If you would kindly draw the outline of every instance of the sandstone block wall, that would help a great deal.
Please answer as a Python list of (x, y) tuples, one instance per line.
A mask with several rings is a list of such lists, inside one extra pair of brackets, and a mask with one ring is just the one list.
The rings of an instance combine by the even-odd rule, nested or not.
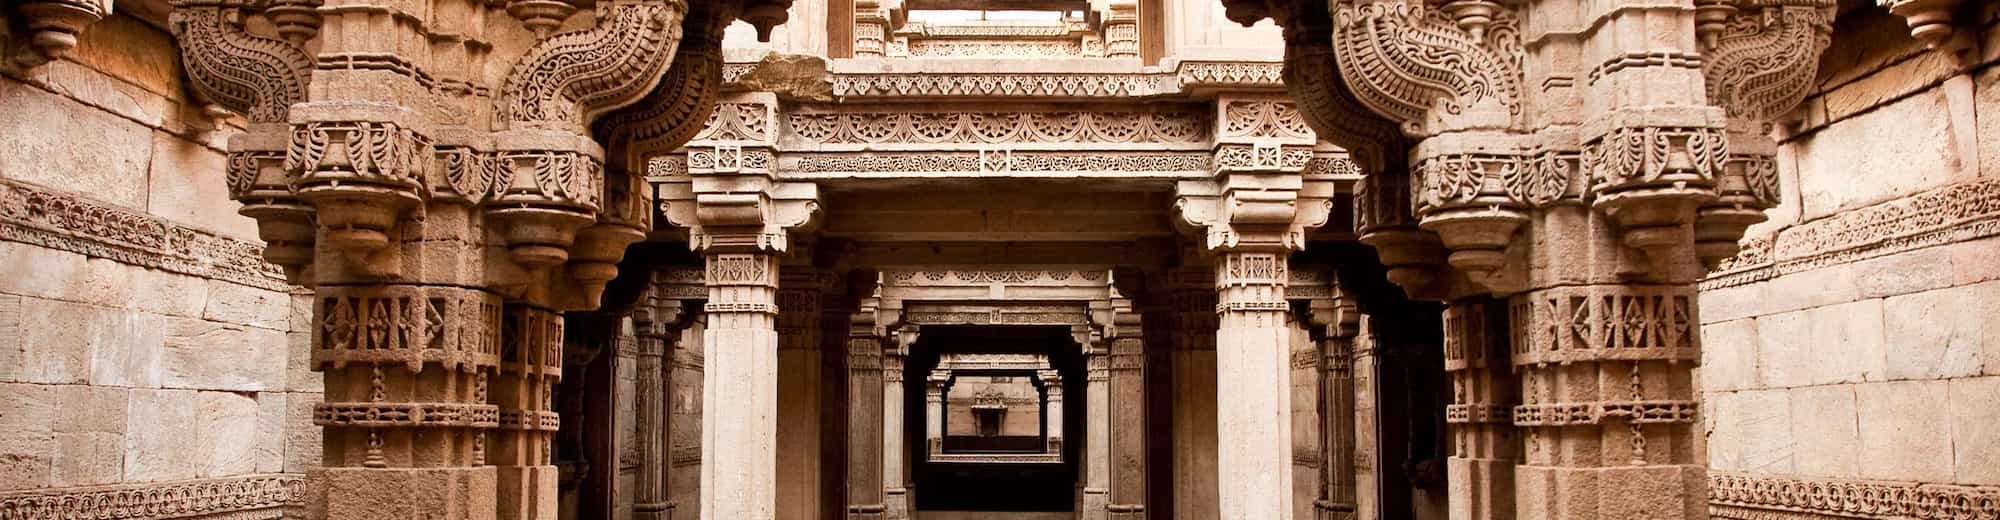
[[(1811, 518), (1889, 517), (1896, 514), (1926, 517), (1945, 511), (1936, 499), (2000, 492), (2000, 122), (2000, 70), (1990, 66), (2000, 54), (2000, 31), (1992, 31), (1993, 7), (1989, 4), (1976, 25), (1986, 53), (1970, 71), (1962, 71), (1944, 53), (1924, 51), (1902, 19), (1872, 5), (1842, 16), (1822, 66), (1821, 81), (1803, 108), (1805, 123), (1784, 141), (1780, 159), (1785, 202), (1748, 235), (1744, 252), (1702, 285), (1704, 352), (1702, 380), (1714, 509), (1717, 518), (1751, 518), (1754, 511), (1792, 510)], [(1819, 483), (1828, 497), (1852, 491), (1915, 488), (1918, 492), (1864, 500), (1818, 500), (1807, 485), (1767, 495), (1742, 492), (1755, 485)]]
[[(227, 120), (218, 128), (185, 93), (176, 46), (163, 28), (120, 14), (89, 27), (73, 56), (24, 71), (0, 55), (0, 183), (0, 511), (69, 513), (77, 501), (124, 497), (115, 511), (93, 508), (91, 512), (129, 519), (161, 496), (135, 495), (133, 491), (169, 490), (211, 496), (188, 505), (192, 514), (235, 514), (232, 518), (274, 518), (304, 494), (300, 474), (319, 462), (319, 429), (311, 423), (312, 405), (320, 400), (321, 378), (308, 368), (310, 301), (260, 257), (254, 220), (237, 215), (225, 192), (223, 143), (233, 129)], [(229, 500), (275, 490), (261, 499)]]

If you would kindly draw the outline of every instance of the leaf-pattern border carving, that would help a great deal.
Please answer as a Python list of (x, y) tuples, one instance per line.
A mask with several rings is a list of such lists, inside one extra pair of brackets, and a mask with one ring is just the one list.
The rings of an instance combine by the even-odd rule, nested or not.
[(1187, 144), (1200, 143), (1208, 137), (1208, 116), (1191, 107), (1186, 109), (1164, 111), (958, 112), (885, 112), (793, 113), (786, 116), (791, 136), (814, 144), (909, 143), (1174, 143)]
[(293, 287), (284, 281), (283, 269), (262, 259), (262, 245), (173, 223), (163, 218), (99, 203), (13, 181), (0, 180), (0, 240), (11, 241), (187, 275), (222, 280), (273, 291), (288, 291)]
[(1713, 290), (1766, 281), (1779, 276), (1950, 243), (2000, 236), (2000, 180), (1983, 180), (1939, 188), (1900, 199), (1839, 213), (1833, 216), (1780, 230), (1776, 235), (1745, 240), (1743, 249), (1699, 285), (1702, 290)]

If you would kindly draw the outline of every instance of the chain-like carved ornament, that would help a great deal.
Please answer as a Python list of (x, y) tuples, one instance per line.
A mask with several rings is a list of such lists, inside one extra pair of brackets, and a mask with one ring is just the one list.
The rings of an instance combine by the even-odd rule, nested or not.
[(1101, 112), (1028, 112), (1012, 113), (922, 112), (791, 114), (786, 117), (792, 135), (811, 143), (846, 144), (898, 142), (1045, 143), (1123, 143), (1146, 142), (1195, 143), (1205, 140), (1208, 126), (1205, 118), (1192, 111), (1141, 112), (1137, 111), (1105, 111)]
[(1399, 122), (1407, 134), (1420, 135), (1435, 133), (1434, 119), (1489, 107), (1504, 110), (1510, 119), (1521, 115), (1522, 52), (1516, 18), (1510, 10), (1499, 9), (1481, 34), (1468, 32), (1442, 12), (1400, 2), (1340, 5), (1334, 13), (1333, 40), (1341, 74), (1360, 102)]
[(522, 56), (508, 75), (496, 111), (496, 120), (517, 122), (558, 124), (580, 129), (596, 111), (644, 96), (659, 80), (661, 70), (676, 53), (682, 34), (681, 22), (687, 11), (685, 0), (652, 0), (641, 3), (599, 3), (596, 27), (549, 36)]

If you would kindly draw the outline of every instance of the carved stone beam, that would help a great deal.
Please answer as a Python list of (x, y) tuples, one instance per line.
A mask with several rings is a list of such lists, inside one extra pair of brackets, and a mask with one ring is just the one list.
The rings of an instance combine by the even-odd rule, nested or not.
[[(251, 34), (242, 23), (248, 3), (228, 0), (177, 0), (169, 17), (169, 27), (177, 39), (190, 90), (210, 103), (248, 116), (249, 128), (230, 138), (226, 173), (230, 196), (244, 205), (239, 212), (258, 221), (260, 238), (266, 242), (264, 258), (285, 268), (289, 281), (308, 284), (305, 270), (312, 263), (315, 226), (314, 212), (295, 192), (295, 181), (308, 160), (316, 161), (325, 150), (292, 146), (293, 133), (287, 122), (291, 105), (304, 101), (314, 59), (303, 51), (302, 40), (288, 41)], [(315, 30), (318, 18), (309, 17)]]
[(1889, 8), (1892, 13), (1904, 18), (1910, 27), (1911, 35), (1931, 49), (1949, 53), (1961, 70), (1969, 70), (1979, 58), (1977, 31), (1958, 26), (1966, 20), (1959, 19), (1961, 8), (1968, 3), (1963, 0), (1878, 0), (1879, 4)]
[[(503, 82), (494, 117), (499, 130), (494, 136), (500, 181), (484, 212), (505, 240), (510, 260), (535, 279), (556, 275), (545, 269), (577, 258), (578, 264), (568, 273), (582, 290), (569, 305), (595, 307), (595, 297), (627, 244), (643, 238), (633, 221), (632, 199), (643, 199), (643, 190), (633, 190), (629, 173), (624, 180), (603, 174), (604, 150), (587, 135), (590, 123), (600, 115), (638, 100), (656, 87), (681, 42), (687, 6), (684, 0), (614, 0), (597, 2), (594, 27), (544, 37), (516, 61)], [(568, 16), (560, 10), (567, 2), (515, 2), (508, 9), (541, 35)], [(602, 227), (579, 241), (578, 232), (608, 215), (610, 221), (627, 223)], [(607, 200), (607, 195), (623, 195), (627, 200)]]
[(662, 212), (669, 222), (690, 229), (690, 246), (701, 251), (728, 250), (782, 252), (788, 247), (789, 231), (805, 229), (818, 209), (817, 185), (810, 182), (785, 182), (776, 176), (776, 124), (777, 98), (766, 91), (734, 95), (722, 101), (710, 124), (688, 145), (685, 160), (687, 175), (655, 179)]
[(1829, 0), (1802, 0), (1774, 5), (1738, 0), (1719, 0), (1703, 4), (1707, 16), (1697, 28), (1702, 38), (1704, 55), (1703, 65), (1708, 101), (1723, 108), (1728, 116), (1728, 158), (1716, 182), (1717, 201), (1697, 211), (1694, 242), (1700, 260), (1711, 268), (1735, 254), (1745, 229), (1766, 219), (1764, 211), (1779, 204), (1779, 183), (1776, 159), (1778, 144), (1771, 136), (1776, 123), (1787, 116), (1808, 95), (1816, 80), (1820, 56), (1829, 45), (1836, 2)]
[(110, 15), (113, 6), (111, 0), (29, 0), (15, 6), (13, 11), (25, 21), (24, 25), (29, 31), (27, 52), (16, 52), (14, 62), (23, 68), (33, 68), (61, 58), (78, 45), (78, 36), (84, 28)]

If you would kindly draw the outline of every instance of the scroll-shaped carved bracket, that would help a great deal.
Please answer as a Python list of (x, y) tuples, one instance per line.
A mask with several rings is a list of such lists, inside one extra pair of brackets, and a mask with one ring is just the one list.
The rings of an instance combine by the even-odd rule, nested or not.
[(34, 68), (63, 57), (78, 45), (78, 35), (88, 26), (110, 15), (112, 11), (112, 0), (29, 0), (15, 6), (14, 11), (25, 20), (25, 26), (29, 32), (27, 39), (28, 49), (14, 55), (15, 63), (24, 68)]
[(1811, 92), (1822, 53), (1830, 44), (1835, 3), (1827, 0), (1801, 0), (1797, 3), (1754, 7), (1717, 2), (1707, 8), (1718, 11), (1719, 16), (1710, 16), (1711, 22), (1697, 27), (1705, 44), (1704, 68), (1709, 102), (1722, 107), (1729, 116), (1727, 160), (1715, 181), (1717, 200), (1699, 210), (1695, 226), (1697, 254), (1706, 265), (1715, 266), (1738, 251), (1737, 242), (1748, 227), (1766, 219), (1763, 211), (1779, 204), (1776, 158), (1777, 143), (1771, 136), (1773, 124), (1790, 113)]
[[(1484, 9), (1432, 10), (1397, 0), (1339, 5), (1333, 13), (1333, 44), (1341, 75), (1360, 103), (1399, 123), (1407, 134), (1420, 137), (1461, 130), (1514, 128), (1522, 120), (1522, 73), (1525, 54), (1520, 40), (1518, 19), (1511, 10), (1494, 4)], [(1477, 3), (1460, 1), (1449, 5)]]
[(242, 18), (246, 2), (239, 0), (176, 0), (168, 23), (180, 45), (183, 64), (191, 87), (204, 99), (233, 111), (243, 113), (253, 122), (285, 122), (290, 106), (305, 99), (313, 62), (298, 44), (251, 34), (245, 29)]
[(614, 0), (597, 3), (597, 23), (593, 28), (549, 36), (525, 53), (508, 74), (496, 110), (496, 119), (516, 128), (543, 128), (582, 131), (590, 120), (604, 111), (634, 102), (655, 88), (681, 40), (682, 20), (688, 11), (685, 0)]

